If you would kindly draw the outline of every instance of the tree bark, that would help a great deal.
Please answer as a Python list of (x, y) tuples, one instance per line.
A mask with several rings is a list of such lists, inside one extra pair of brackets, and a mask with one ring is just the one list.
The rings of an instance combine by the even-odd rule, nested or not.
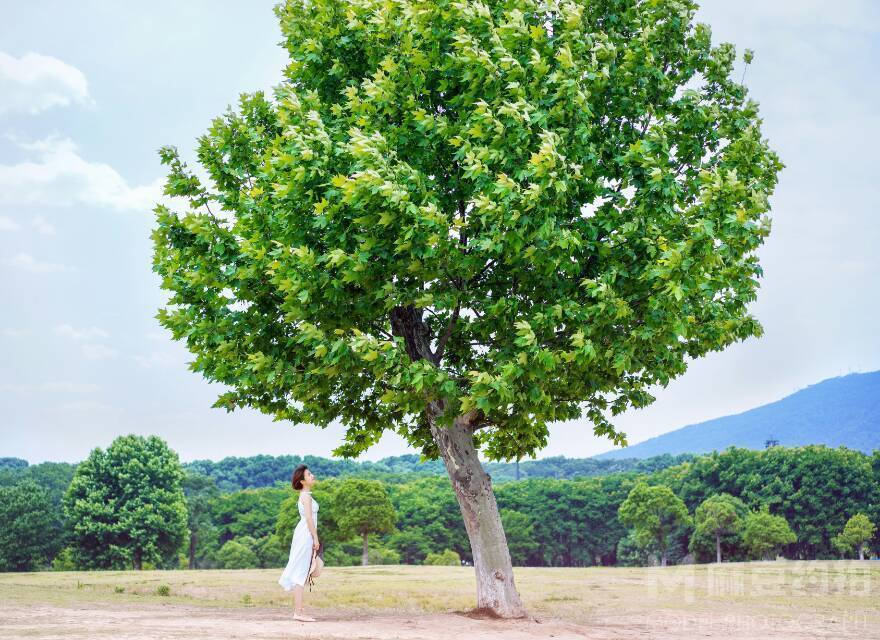
[(189, 551), (189, 569), (193, 570), (196, 568), (195, 557), (196, 548), (197, 544), (197, 537), (195, 533), (191, 532), (190, 538)]
[(715, 538), (716, 536), (716, 562), (721, 564), (722, 559), (721, 554), (720, 533), (716, 531)]
[(477, 585), (477, 610), (501, 618), (528, 618), (515, 585), (509, 549), (489, 476), (484, 470), (478, 458), (473, 439), (474, 430), (470, 422), (470, 415), (458, 416), (450, 428), (436, 424), (436, 417), (442, 414), (442, 407), (432, 401), (427, 411), (432, 434), (444, 463), (462, 513), (472, 552)]
[(661, 553), (661, 567), (666, 567), (667, 565), (667, 552), (668, 551), (664, 550)]
[(859, 561), (864, 560), (864, 547), (860, 545), (859, 548)]
[(363, 543), (362, 562), (362, 566), (368, 566), (368, 533), (363, 533)]

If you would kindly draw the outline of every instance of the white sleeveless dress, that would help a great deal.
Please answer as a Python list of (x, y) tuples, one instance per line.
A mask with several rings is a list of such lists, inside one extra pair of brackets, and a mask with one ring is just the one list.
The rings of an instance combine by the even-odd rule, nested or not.
[[(305, 519), (305, 508), (302, 499), (298, 499), (298, 508), (300, 519), (294, 529), (288, 563), (278, 582), (288, 592), (296, 585), (304, 586), (308, 575), (313, 551), (313, 537)], [(312, 512), (314, 524), (317, 530), (319, 504), (309, 493), (309, 497), (312, 501)]]

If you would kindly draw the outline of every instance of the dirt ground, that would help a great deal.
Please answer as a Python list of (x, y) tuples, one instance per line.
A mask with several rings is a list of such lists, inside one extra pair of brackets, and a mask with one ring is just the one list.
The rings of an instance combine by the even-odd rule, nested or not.
[(450, 640), (456, 636), (473, 640), (523, 640), (539, 638), (651, 638), (675, 640), (697, 638), (749, 639), (880, 638), (880, 562), (779, 562), (636, 569), (610, 568), (516, 568), (516, 581), (531, 619), (497, 620), (467, 614), (475, 603), (473, 568), (392, 566), (326, 568), (321, 583), (305, 595), (305, 610), (316, 622), (292, 621), (289, 597), (275, 583), (279, 570), (139, 572), (93, 572), (0, 574), (0, 638), (77, 639), (108, 638), (124, 640), (166, 638), (208, 639), (263, 638), (339, 640)]
[(455, 614), (395, 615), (366, 616), (324, 611), (310, 611), (316, 622), (308, 623), (291, 620), (289, 611), (249, 609), (206, 609), (182, 605), (140, 605), (136, 607), (112, 605), (88, 605), (63, 607), (37, 606), (16, 610), (0, 609), (0, 633), (2, 637), (55, 638), (111, 638), (123, 640), (149, 638), (250, 638), (255, 639), (298, 638), (361, 640), (416, 639), (462, 637), (476, 640), (501, 638), (520, 640), (551, 637), (560, 639), (583, 638), (587, 631), (581, 626), (560, 621), (531, 622), (523, 621), (482, 621)]

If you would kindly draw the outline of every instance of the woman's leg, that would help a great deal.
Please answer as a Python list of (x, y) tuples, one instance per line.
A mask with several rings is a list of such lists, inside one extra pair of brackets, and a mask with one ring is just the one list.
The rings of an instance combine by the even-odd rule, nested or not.
[(293, 589), (294, 595), (294, 613), (299, 614), (303, 613), (302, 609), (303, 599), (304, 585), (294, 585)]

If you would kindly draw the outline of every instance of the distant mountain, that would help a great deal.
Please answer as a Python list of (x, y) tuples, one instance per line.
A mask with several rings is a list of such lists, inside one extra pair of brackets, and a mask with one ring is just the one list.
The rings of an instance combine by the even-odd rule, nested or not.
[(841, 445), (868, 453), (880, 448), (880, 371), (866, 373), (854, 373), (821, 381), (774, 402), (737, 414), (718, 418), (687, 426), (631, 446), (594, 456), (599, 459), (647, 458), (664, 454), (705, 453), (733, 446), (754, 449), (764, 448), (768, 440), (774, 440), (784, 447), (818, 444), (836, 447)]

